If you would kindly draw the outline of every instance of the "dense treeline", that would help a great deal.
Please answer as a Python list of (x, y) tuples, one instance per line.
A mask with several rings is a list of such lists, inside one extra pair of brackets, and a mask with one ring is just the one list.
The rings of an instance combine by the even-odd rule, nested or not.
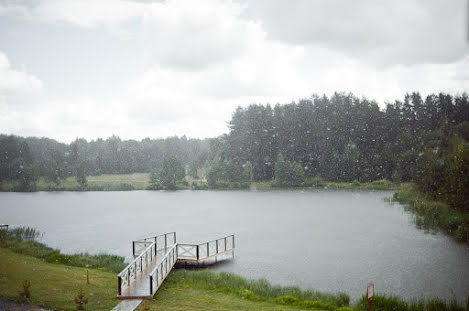
[(422, 192), (441, 197), (454, 206), (462, 206), (462, 202), (467, 202), (467, 142), (469, 138), (469, 100), (467, 94), (455, 96), (441, 93), (422, 98), (419, 93), (407, 94), (402, 101), (397, 100), (381, 109), (375, 101), (357, 98), (352, 94), (336, 93), (332, 97), (316, 96), (293, 103), (282, 105), (253, 105), (235, 110), (229, 125), (230, 132), (217, 138), (203, 140), (172, 137), (164, 139), (124, 140), (114, 136), (105, 140), (101, 139), (90, 141), (78, 139), (70, 144), (64, 144), (48, 138), (24, 138), (13, 136), (0, 135), (0, 180), (20, 180), (25, 185), (39, 175), (56, 182), (72, 175), (79, 177), (84, 175), (119, 174), (160, 171), (166, 156), (175, 156), (191, 174), (197, 176), (197, 168), (204, 167), (205, 177), (210, 185), (227, 182), (245, 184), (251, 181), (275, 181), (278, 186), (302, 186), (304, 179), (320, 177), (331, 182), (366, 182), (384, 179), (396, 181), (415, 181)]
[(419, 93), (407, 94), (403, 100), (388, 104), (381, 110), (376, 102), (357, 98), (351, 94), (335, 93), (331, 98), (314, 96), (310, 99), (284, 105), (254, 105), (236, 110), (229, 125), (231, 133), (220, 137), (213, 144), (218, 152), (211, 167), (222, 167), (219, 163), (230, 163), (224, 166), (234, 172), (232, 166), (239, 169), (249, 163), (253, 168), (253, 177), (255, 181), (275, 180), (277, 186), (299, 186), (314, 183), (312, 177), (334, 182), (367, 182), (384, 179), (400, 182), (414, 181), (420, 191), (467, 213), (469, 198), (469, 100), (467, 94), (453, 97), (447, 94), (430, 95), (423, 99)]
[(426, 96), (424, 101), (418, 92), (405, 96), (404, 101), (397, 101), (387, 104), (383, 111), (376, 102), (358, 98), (350, 94), (335, 93), (331, 98), (314, 96), (311, 99), (285, 105), (254, 105), (236, 110), (229, 125), (230, 133), (218, 139), (220, 156), (242, 165), (248, 161), (252, 163), (254, 171), (254, 180), (270, 180), (274, 178), (275, 164), (278, 154), (282, 154), (287, 160), (299, 163), (304, 169), (307, 176), (320, 175), (328, 181), (370, 181), (386, 178), (391, 179), (393, 174), (403, 181), (411, 181), (418, 160), (426, 148), (448, 148), (451, 135), (459, 135), (467, 141), (469, 137), (469, 100), (466, 94), (454, 97), (444, 94)]
[(208, 159), (209, 149), (209, 140), (188, 139), (184, 136), (180, 137), (172, 137), (164, 139), (145, 139), (141, 141), (129, 140), (122, 140), (118, 137), (113, 136), (105, 140), (99, 139), (88, 142), (84, 139), (78, 139), (68, 145), (48, 138), (25, 138), (14, 136), (0, 135), (0, 181), (29, 179), (30, 171), (34, 170), (35, 177), (42, 176), (55, 182), (59, 182), (68, 176), (79, 175), (85, 173), (89, 175), (112, 174), (121, 174), (141, 172), (149, 172), (162, 166), (164, 157), (168, 155), (175, 155), (185, 166), (193, 162), (201, 166)]

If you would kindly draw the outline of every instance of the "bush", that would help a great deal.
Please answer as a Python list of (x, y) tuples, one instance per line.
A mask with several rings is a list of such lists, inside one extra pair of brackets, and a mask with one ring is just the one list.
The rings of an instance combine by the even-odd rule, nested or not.
[(305, 174), (303, 168), (299, 163), (295, 162), (285, 161), (283, 155), (279, 154), (277, 158), (277, 162), (275, 164), (275, 185), (281, 187), (294, 187), (303, 186), (305, 182)]
[(23, 301), (29, 299), (31, 296), (30, 286), (31, 286), (30, 282), (28, 280), (24, 280), (22, 283), (22, 291), (19, 292), (19, 296), (21, 301)]
[(469, 241), (469, 215), (460, 212), (450, 207), (445, 203), (433, 201), (413, 190), (400, 190), (393, 194), (393, 200), (403, 204), (405, 209), (416, 214), (416, 218), (415, 220), (418, 227), (428, 230), (441, 230), (451, 235), (459, 241)]
[(316, 175), (316, 176), (312, 178), (310, 177), (305, 179), (305, 186), (308, 186), (316, 188), (323, 188), (326, 186), (326, 182), (324, 180), (320, 175)]

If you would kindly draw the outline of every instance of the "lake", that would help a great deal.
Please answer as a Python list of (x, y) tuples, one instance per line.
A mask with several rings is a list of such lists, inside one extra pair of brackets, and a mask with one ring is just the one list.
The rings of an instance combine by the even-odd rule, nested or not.
[(211, 269), (235, 272), (247, 278), (264, 278), (275, 284), (292, 285), (332, 292), (343, 291), (349, 293), (354, 300), (366, 292), (367, 283), (373, 281), (377, 293), (397, 294), (407, 299), (434, 296), (463, 299), (469, 294), (469, 248), (467, 244), (461, 244), (442, 234), (430, 234), (416, 228), (411, 214), (405, 212), (400, 204), (389, 204), (383, 199), (392, 196), (392, 192), (378, 191), (315, 190), (309, 191), (179, 191), (175, 192), (155, 191), (109, 192), (0, 193), (0, 223), (35, 227), (45, 234), (42, 241), (65, 252), (113, 253), (131, 259), (131, 240), (176, 230), (179, 242), (200, 243), (231, 234), (236, 236), (235, 258)]

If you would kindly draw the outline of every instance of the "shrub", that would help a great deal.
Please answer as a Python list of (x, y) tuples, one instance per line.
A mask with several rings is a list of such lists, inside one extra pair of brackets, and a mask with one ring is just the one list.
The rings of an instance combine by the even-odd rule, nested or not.
[(30, 282), (28, 280), (24, 280), (22, 283), (22, 291), (19, 292), (19, 296), (22, 301), (29, 299), (31, 296), (30, 286), (31, 286)]
[(77, 310), (85, 310), (84, 304), (85, 306), (88, 302), (88, 299), (82, 288), (81, 287), (77, 295), (74, 300), (76, 307)]

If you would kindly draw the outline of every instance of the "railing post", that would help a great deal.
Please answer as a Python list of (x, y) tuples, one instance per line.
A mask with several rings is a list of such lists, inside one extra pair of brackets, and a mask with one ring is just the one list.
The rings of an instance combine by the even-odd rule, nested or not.
[(177, 242), (176, 236), (176, 232), (174, 232), (174, 244), (178, 243)]
[(224, 240), (225, 248), (225, 252), (227, 249), (227, 239), (225, 236)]
[(167, 249), (167, 236), (165, 233), (164, 238), (165, 236), (165, 253)]
[(198, 261), (199, 259), (199, 245), (197, 245), (196, 248), (196, 257)]
[(207, 242), (207, 257), (209, 257), (209, 242)]
[(120, 296), (122, 293), (122, 288), (121, 290), (122, 283), (121, 276), (119, 276), (118, 279), (118, 295)]
[(133, 256), (135, 256), (135, 241), (132, 241), (132, 248)]
[(216, 254), (218, 254), (218, 240), (216, 240)]
[(232, 235), (232, 247), (234, 250), (235, 246), (235, 237), (236, 236)]
[(150, 295), (153, 295), (153, 278), (151, 274), (150, 277)]

